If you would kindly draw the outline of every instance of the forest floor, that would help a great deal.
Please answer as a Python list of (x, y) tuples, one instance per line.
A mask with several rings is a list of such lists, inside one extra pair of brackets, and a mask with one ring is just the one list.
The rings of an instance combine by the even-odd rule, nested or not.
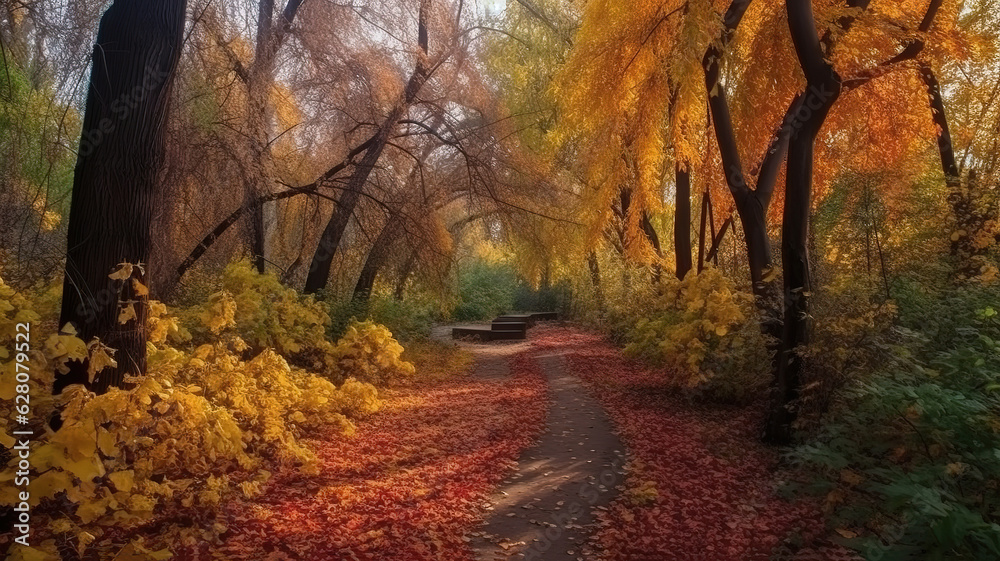
[(319, 475), (304, 475), (294, 470), (276, 473), (262, 497), (227, 504), (222, 520), (229, 528), (223, 543), (201, 558), (446, 561), (540, 560), (545, 561), (749, 561), (836, 560), (853, 558), (829, 540), (820, 503), (808, 500), (786, 501), (777, 495), (783, 476), (776, 451), (758, 444), (759, 407), (727, 407), (688, 402), (662, 386), (663, 374), (627, 359), (600, 336), (565, 327), (543, 326), (530, 329), (528, 342), (460, 344), (475, 353), (476, 365), (469, 374), (420, 382), (386, 391), (383, 410), (359, 422), (355, 436), (319, 435), (309, 443), (322, 460)]

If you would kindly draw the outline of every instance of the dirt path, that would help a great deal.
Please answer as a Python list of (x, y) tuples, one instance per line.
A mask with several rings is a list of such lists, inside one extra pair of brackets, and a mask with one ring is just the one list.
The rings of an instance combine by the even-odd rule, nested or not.
[[(519, 460), (517, 470), (491, 498), (492, 511), (484, 526), (471, 534), (471, 545), (479, 561), (512, 560), (579, 561), (594, 558), (586, 543), (595, 523), (594, 508), (607, 505), (617, 494), (616, 487), (623, 483), (624, 450), (601, 406), (589, 396), (578, 380), (568, 372), (565, 357), (558, 351), (547, 350), (535, 355), (533, 359), (549, 384), (550, 407), (545, 431), (537, 444), (525, 451)], [(475, 376), (501, 377), (509, 374), (509, 360), (517, 353), (528, 351), (533, 347), (530, 341), (517, 343), (467, 344), (468, 348), (476, 354), (477, 362)], [(546, 330), (540, 327), (532, 329), (533, 335)]]

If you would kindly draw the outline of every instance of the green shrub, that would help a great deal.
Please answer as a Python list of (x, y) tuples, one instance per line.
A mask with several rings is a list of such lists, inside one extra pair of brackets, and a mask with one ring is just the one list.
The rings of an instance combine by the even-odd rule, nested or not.
[[(930, 326), (928, 338), (904, 328), (910, 344), (898, 348), (894, 360), (884, 371), (848, 385), (839, 397), (835, 409), (817, 436), (788, 455), (793, 461), (814, 471), (813, 490), (825, 493), (837, 526), (853, 528), (860, 536), (850, 542), (870, 559), (893, 560), (935, 559), (975, 560), (1000, 558), (1000, 338), (1000, 328), (995, 307), (985, 307), (973, 314), (943, 314), (940, 320), (951, 327)], [(902, 317), (934, 322), (925, 311), (948, 305), (960, 310), (984, 297), (979, 289), (954, 291), (937, 301), (922, 300), (923, 307), (905, 309)], [(951, 342), (952, 347), (933, 351), (916, 351), (930, 342)]]
[(497, 315), (511, 311), (514, 307), (515, 296), (522, 283), (513, 270), (505, 265), (477, 261), (459, 273), (458, 290), (459, 301), (452, 313), (454, 320), (467, 321), (491, 319)]
[(367, 301), (352, 300), (329, 303), (331, 322), (328, 332), (331, 337), (339, 338), (346, 332), (350, 324), (357, 319), (370, 320), (386, 326), (399, 341), (416, 341), (425, 339), (430, 336), (431, 328), (435, 322), (440, 320), (442, 315), (439, 304), (425, 299), (411, 298), (400, 300), (386, 296), (373, 296)]

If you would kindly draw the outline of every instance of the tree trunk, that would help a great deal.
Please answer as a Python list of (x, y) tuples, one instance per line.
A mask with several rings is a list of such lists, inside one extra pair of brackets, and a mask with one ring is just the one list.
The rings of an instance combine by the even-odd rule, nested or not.
[(418, 25), (418, 43), (420, 54), (416, 67), (406, 86), (401, 99), (383, 122), (348, 182), (346, 189), (338, 200), (338, 205), (323, 232), (311, 263), (304, 289), (304, 293), (315, 293), (326, 288), (333, 261), (344, 233), (357, 204), (363, 194), (367, 180), (387, 144), (393, 129), (406, 112), (429, 77), (429, 69), (427, 65), (428, 45), (427, 19), (429, 15), (431, 0), (421, 0)]
[(676, 266), (676, 275), (679, 280), (683, 280), (692, 267), (691, 221), (690, 182), (690, 171), (681, 168), (678, 164), (675, 168), (675, 207), (674, 230), (674, 242)]
[(369, 252), (354, 290), (352, 298), (356, 301), (365, 302), (369, 300), (378, 273), (389, 256), (392, 246), (404, 231), (402, 218), (397, 215), (392, 215), (377, 236)]
[[(81, 340), (88, 341), (95, 337), (116, 350), (115, 358), (119, 366), (101, 371), (93, 382), (88, 382), (87, 365), (70, 361), (70, 372), (55, 379), (55, 394), (70, 384), (83, 383), (97, 393), (125, 385), (124, 376), (144, 374), (146, 363), (146, 296), (137, 283), (145, 283), (144, 274), (137, 268), (131, 278), (121, 281), (108, 278), (119, 263), (147, 264), (149, 257), (153, 203), (165, 152), (166, 124), (172, 85), (180, 53), (186, 12), (186, 0), (116, 0), (102, 18), (96, 42), (69, 217), (67, 260), (59, 325), (72, 324)], [(123, 306), (134, 306), (135, 318), (121, 324), (118, 319)]]
[(747, 249), (748, 265), (756, 304), (761, 316), (762, 331), (776, 337), (780, 328), (779, 311), (775, 309), (776, 291), (767, 274), (772, 268), (771, 246), (767, 229), (767, 212), (782, 163), (786, 153), (793, 120), (801, 98), (794, 99), (780, 127), (773, 137), (758, 172), (756, 187), (752, 189), (747, 182), (739, 151), (725, 89), (721, 81), (721, 62), (726, 48), (750, 4), (750, 0), (733, 0), (724, 17), (724, 29), (718, 40), (709, 47), (703, 59), (706, 86), (709, 96), (709, 106), (727, 183), (742, 225)]
[(248, 246), (255, 267), (260, 273), (264, 272), (266, 261), (266, 229), (264, 207), (257, 203), (258, 199), (270, 191), (269, 181), (273, 174), (273, 166), (271, 160), (270, 140), (272, 132), (272, 111), (270, 95), (275, 79), (275, 62), (278, 51), (303, 0), (290, 0), (281, 14), (279, 22), (275, 22), (275, 0), (259, 0), (254, 61), (246, 75), (247, 99), (247, 132), (250, 176), (244, 182), (244, 205), (247, 210), (247, 230)]
[(410, 276), (416, 264), (417, 257), (418, 255), (416, 250), (412, 249), (399, 274), (394, 292), (394, 298), (397, 300), (402, 300), (404, 295), (406, 286)]
[(815, 140), (827, 116), (841, 93), (841, 80), (825, 57), (815, 25), (811, 0), (786, 0), (786, 6), (793, 43), (807, 81), (805, 96), (789, 144), (786, 177), (786, 190), (782, 229), (782, 251), (784, 303), (784, 316), (781, 350), (776, 362), (775, 383), (764, 436), (766, 441), (779, 444), (790, 442), (797, 412), (802, 364), (799, 347), (808, 343), (810, 322), (809, 301), (811, 286), (808, 240)]
[[(628, 248), (633, 242), (628, 231), (628, 213), (633, 210), (631, 203), (631, 189), (625, 188), (620, 191), (620, 202), (622, 210), (623, 230), (623, 249)], [(662, 255), (662, 250), (659, 238), (653, 226), (647, 213), (644, 210), (640, 219), (640, 228), (645, 239), (650, 245), (658, 257)], [(662, 272), (660, 263), (654, 263), (653, 268), (652, 281), (655, 285), (659, 282)]]
[(951, 226), (952, 234), (950, 252), (957, 260), (955, 272), (955, 280), (962, 281), (978, 276), (987, 262), (990, 246), (978, 247), (975, 242), (977, 233), (983, 229), (988, 221), (997, 219), (994, 212), (990, 212), (984, 208), (989, 206), (980, 204), (977, 182), (972, 173), (964, 186), (952, 141), (952, 138), (939, 83), (932, 68), (925, 64), (919, 68), (920, 75), (928, 93), (933, 122), (940, 131), (938, 138), (938, 147), (947, 190), (947, 200), (951, 213)]
[(595, 292), (595, 296), (598, 312), (603, 315), (604, 309), (604, 297), (601, 282), (600, 267), (595, 250), (587, 253), (587, 262), (591, 280)]
[(703, 271), (705, 261), (706, 239), (707, 234), (706, 229), (710, 204), (710, 195), (708, 191), (704, 192), (702, 199), (700, 215), (699, 236), (698, 261), (697, 271), (699, 274)]

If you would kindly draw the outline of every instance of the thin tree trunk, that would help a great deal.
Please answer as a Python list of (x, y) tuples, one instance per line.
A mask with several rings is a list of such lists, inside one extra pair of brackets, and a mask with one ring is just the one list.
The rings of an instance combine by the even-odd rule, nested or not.
[[(647, 213), (643, 211), (640, 221), (640, 228), (644, 237), (653, 249), (655, 253), (659, 258), (662, 254), (662, 250), (659, 238), (653, 226)], [(628, 216), (629, 212), (633, 210), (631, 203), (631, 190), (627, 188), (621, 190), (620, 195), (620, 202), (622, 209), (623, 231), (623, 244), (626, 249), (632, 243), (627, 230)], [(655, 262), (653, 268), (652, 282), (657, 285), (662, 274), (661, 266)]]
[(979, 248), (974, 244), (975, 235), (991, 217), (976, 210), (975, 190), (977, 186), (970, 176), (968, 185), (963, 185), (961, 173), (955, 153), (940, 86), (933, 69), (925, 63), (919, 70), (921, 78), (927, 89), (933, 121), (939, 130), (938, 147), (947, 190), (947, 199), (952, 215), (952, 235), (950, 251), (952, 256), (957, 257), (956, 278), (960, 281), (975, 277), (980, 274), (989, 247)]
[(388, 220), (373, 243), (360, 274), (353, 293), (353, 300), (363, 302), (368, 302), (378, 274), (389, 256), (393, 245), (403, 232), (403, 222), (400, 216), (392, 215)]
[(697, 270), (699, 274), (703, 271), (705, 259), (706, 230), (708, 210), (710, 205), (710, 196), (708, 190), (703, 194), (700, 215), (699, 238), (698, 261), (698, 266)]
[(418, 42), (421, 54), (415, 69), (406, 86), (402, 97), (379, 128), (370, 146), (350, 177), (347, 187), (338, 201), (338, 205), (323, 232), (311, 263), (304, 289), (305, 293), (315, 293), (326, 288), (333, 261), (344, 233), (356, 206), (364, 192), (367, 180), (387, 144), (393, 129), (406, 112), (429, 77), (429, 70), (427, 66), (428, 44), (427, 21), (432, 0), (421, 0), (418, 20)]
[(763, 331), (776, 338), (780, 331), (780, 313), (777, 307), (777, 288), (767, 274), (773, 268), (770, 242), (767, 226), (767, 212), (787, 149), (794, 119), (800, 105), (801, 95), (793, 99), (778, 130), (773, 137), (758, 171), (756, 186), (753, 190), (747, 182), (739, 151), (725, 89), (721, 81), (721, 61), (727, 47), (752, 0), (733, 0), (723, 18), (724, 28), (718, 40), (709, 47), (703, 59), (706, 88), (709, 95), (709, 106), (727, 183), (744, 232), (752, 288)]
[(411, 250), (410, 254), (404, 264), (398, 278), (394, 292), (394, 298), (397, 300), (402, 300), (404, 295), (407, 282), (415, 266), (418, 254), (416, 250)]
[(591, 280), (594, 289), (598, 312), (603, 315), (604, 309), (604, 297), (601, 282), (600, 267), (595, 250), (587, 253), (587, 262)]
[(691, 221), (690, 182), (690, 172), (677, 165), (675, 169), (675, 208), (674, 231), (674, 242), (676, 266), (676, 275), (679, 280), (683, 280), (692, 267)]
[[(117, 367), (106, 368), (88, 383), (87, 363), (69, 362), (70, 372), (56, 377), (55, 394), (70, 384), (83, 383), (99, 394), (111, 387), (125, 387), (125, 376), (145, 373), (147, 298), (139, 283), (145, 284), (144, 274), (137, 268), (127, 280), (111, 280), (108, 275), (121, 263), (148, 264), (155, 193), (165, 154), (166, 123), (172, 86), (181, 50), (187, 0), (116, 0), (102, 17), (95, 48), (69, 217), (67, 260), (59, 325), (72, 324), (81, 340), (88, 341), (95, 337), (116, 350)], [(134, 308), (135, 318), (120, 323), (119, 314), (127, 305)]]
[[(718, 254), (722, 241), (724, 241), (725, 236), (729, 228), (732, 224), (732, 217), (729, 217), (724, 221), (715, 237), (714, 237), (712, 246), (708, 254), (707, 259), (718, 263)], [(734, 269), (735, 267), (735, 261), (734, 263)]]
[(272, 154), (270, 148), (270, 140), (272, 132), (272, 109), (270, 97), (275, 78), (275, 64), (277, 53), (303, 0), (290, 0), (275, 23), (275, 0), (259, 0), (254, 61), (246, 75), (246, 83), (248, 98), (247, 111), (250, 177), (244, 181), (244, 205), (248, 211), (248, 245), (255, 267), (260, 273), (264, 272), (266, 261), (266, 229), (264, 207), (255, 201), (270, 191), (270, 180), (273, 174)]
[[(645, 236), (653, 248), (657, 258), (662, 258), (662, 250), (658, 235), (648, 215), (644, 211), (642, 219), (642, 228)], [(662, 276), (662, 266), (658, 260), (653, 265), (653, 271), (652, 280), (653, 284), (658, 284)]]

